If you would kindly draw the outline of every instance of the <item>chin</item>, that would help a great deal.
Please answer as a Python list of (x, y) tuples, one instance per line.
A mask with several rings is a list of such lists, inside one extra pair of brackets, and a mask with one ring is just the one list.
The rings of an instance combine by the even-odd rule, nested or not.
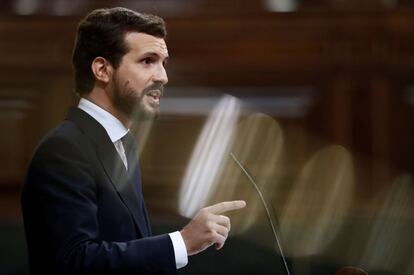
[(160, 113), (159, 109), (150, 109), (147, 108), (139, 110), (133, 114), (133, 117), (135, 121), (151, 121), (157, 119)]

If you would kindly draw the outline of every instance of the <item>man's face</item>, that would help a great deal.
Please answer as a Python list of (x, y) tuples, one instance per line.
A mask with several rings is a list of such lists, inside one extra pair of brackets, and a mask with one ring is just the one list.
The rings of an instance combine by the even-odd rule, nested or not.
[(163, 93), (164, 85), (169, 81), (165, 69), (165, 65), (168, 58), (168, 51), (164, 39), (143, 33), (134, 32), (126, 33), (125, 41), (129, 50), (123, 57), (119, 66), (114, 72), (113, 79), (113, 103), (116, 108), (129, 118), (146, 119), (155, 117), (160, 113), (159, 109), (160, 99)]

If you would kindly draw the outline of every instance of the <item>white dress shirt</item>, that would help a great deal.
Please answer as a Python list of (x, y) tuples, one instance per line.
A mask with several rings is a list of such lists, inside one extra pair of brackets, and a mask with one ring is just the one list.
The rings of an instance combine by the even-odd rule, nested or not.
[[(102, 125), (108, 134), (115, 147), (123, 162), (127, 170), (128, 166), (126, 155), (121, 138), (126, 135), (129, 131), (119, 120), (110, 113), (85, 98), (81, 98), (78, 107), (93, 117), (96, 121)], [(180, 232), (178, 231), (169, 234), (173, 244), (177, 270), (187, 265), (188, 261), (188, 257), (186, 247), (183, 239)]]

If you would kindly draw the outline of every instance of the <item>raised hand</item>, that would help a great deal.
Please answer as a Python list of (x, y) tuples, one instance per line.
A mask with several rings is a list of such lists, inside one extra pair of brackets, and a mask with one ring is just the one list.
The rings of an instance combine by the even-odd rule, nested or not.
[(195, 216), (180, 232), (184, 240), (187, 250), (187, 254), (190, 256), (198, 253), (206, 249), (210, 246), (214, 244), (217, 249), (221, 249), (223, 246), (228, 236), (231, 226), (230, 220), (227, 216), (221, 215), (226, 212), (243, 208), (246, 206), (245, 201), (240, 200), (236, 201), (231, 201), (223, 202), (201, 209)]

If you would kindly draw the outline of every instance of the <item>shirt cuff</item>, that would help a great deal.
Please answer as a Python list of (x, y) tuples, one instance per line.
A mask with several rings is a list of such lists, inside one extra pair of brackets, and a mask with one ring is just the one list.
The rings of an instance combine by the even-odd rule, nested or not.
[(179, 269), (187, 265), (188, 261), (188, 259), (187, 250), (183, 239), (180, 232), (178, 231), (169, 234), (173, 245), (175, 258), (176, 264), (176, 268)]

